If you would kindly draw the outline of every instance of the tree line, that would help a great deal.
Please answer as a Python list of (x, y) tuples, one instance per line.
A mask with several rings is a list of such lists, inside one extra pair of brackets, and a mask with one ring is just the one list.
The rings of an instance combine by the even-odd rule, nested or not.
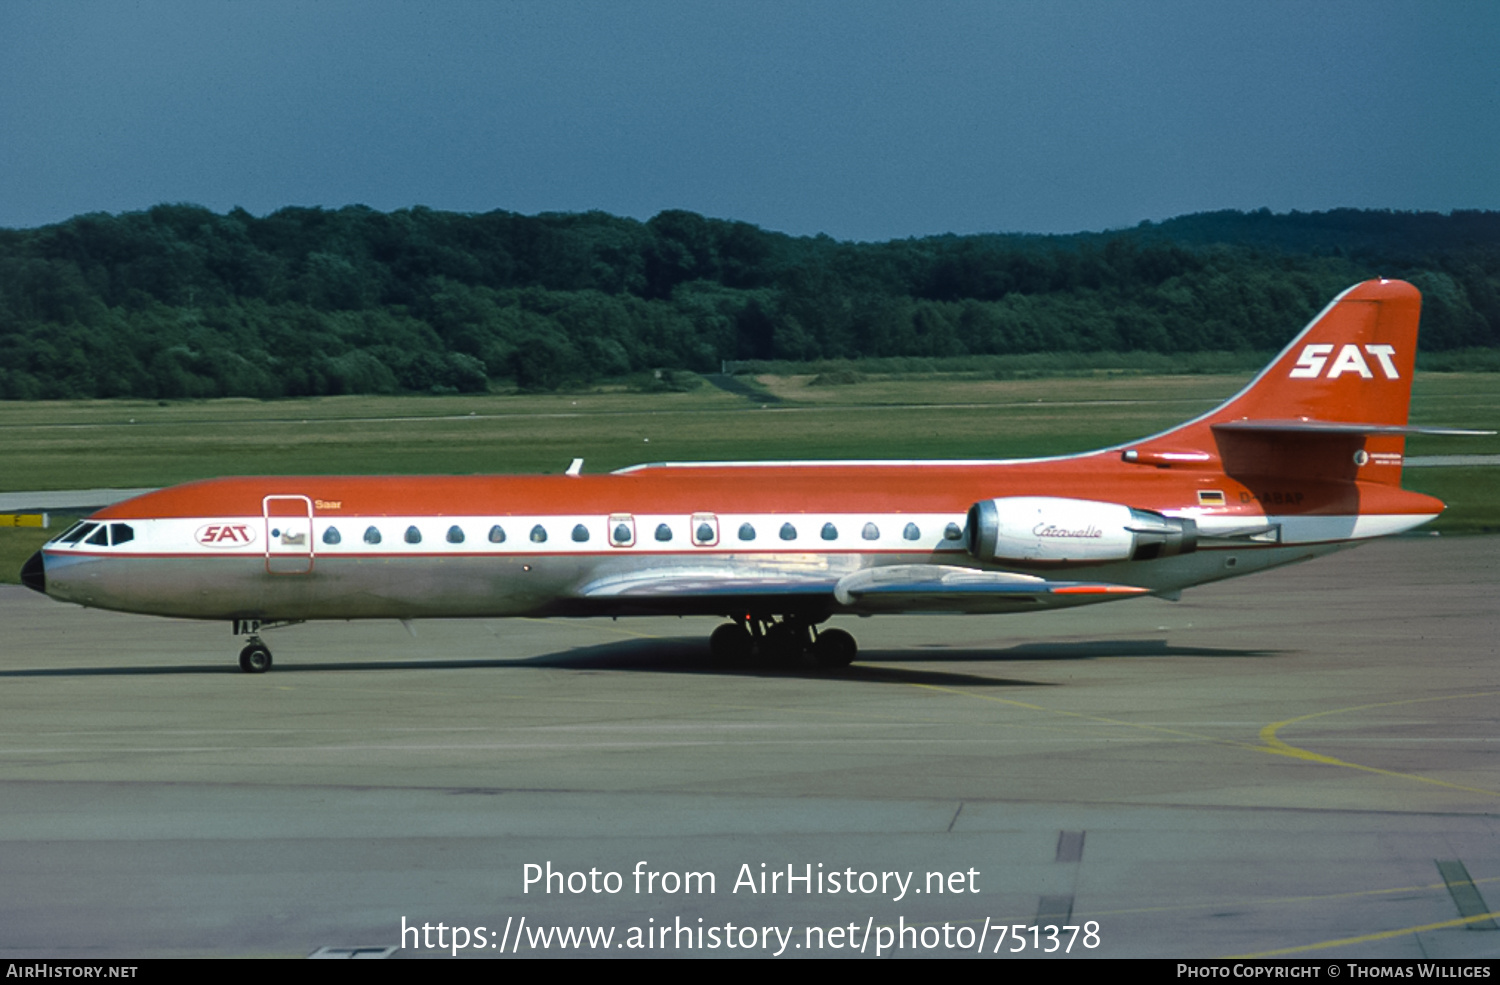
[(795, 236), (673, 209), (644, 222), (604, 214), (462, 214), (415, 208), (384, 213), (367, 208), (286, 208), (263, 217), (167, 203), (138, 213), (85, 215), (34, 229), (0, 229), (0, 399), (103, 397), (181, 398), (413, 392), (479, 392), (496, 387), (549, 390), (666, 369), (714, 372), (723, 360), (796, 360), (968, 356), (1056, 351), (1171, 353), (1278, 348), (1340, 290), (1371, 275), (1408, 278), (1425, 293), (1422, 349), (1500, 348), (1500, 212), (1409, 213), (1344, 209), (1321, 213), (1219, 212), (1193, 215), (1119, 231), (1058, 236), (999, 234), (923, 237), (872, 244)]

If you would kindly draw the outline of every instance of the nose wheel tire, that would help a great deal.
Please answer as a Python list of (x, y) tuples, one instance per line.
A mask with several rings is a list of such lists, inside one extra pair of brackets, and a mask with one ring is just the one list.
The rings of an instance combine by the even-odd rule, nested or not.
[(272, 667), (272, 654), (264, 644), (258, 643), (253, 643), (244, 647), (239, 654), (239, 663), (241, 670), (247, 673), (264, 673)]

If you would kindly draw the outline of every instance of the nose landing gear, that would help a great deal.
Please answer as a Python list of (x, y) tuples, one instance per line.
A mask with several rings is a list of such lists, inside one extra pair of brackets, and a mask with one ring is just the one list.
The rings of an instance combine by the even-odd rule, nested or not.
[(242, 672), (259, 674), (267, 672), (271, 668), (273, 661), (271, 651), (261, 639), (259, 634), (262, 629), (276, 628), (298, 624), (302, 620), (263, 621), (258, 620), (233, 620), (232, 631), (235, 636), (247, 636), (246, 644), (239, 653), (239, 665)]
[(270, 669), (273, 661), (271, 652), (257, 636), (251, 636), (248, 644), (240, 651), (239, 664), (241, 670), (247, 673), (263, 673)]

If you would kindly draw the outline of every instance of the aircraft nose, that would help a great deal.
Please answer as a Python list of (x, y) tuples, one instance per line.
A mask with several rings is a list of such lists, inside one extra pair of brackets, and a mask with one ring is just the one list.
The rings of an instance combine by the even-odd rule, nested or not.
[(44, 561), (42, 551), (37, 551), (27, 560), (21, 571), (20, 578), (23, 585), (42, 594), (46, 594), (46, 583)]

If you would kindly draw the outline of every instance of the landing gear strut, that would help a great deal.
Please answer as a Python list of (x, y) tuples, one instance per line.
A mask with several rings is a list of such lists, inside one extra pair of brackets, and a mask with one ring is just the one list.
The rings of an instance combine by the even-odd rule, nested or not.
[(819, 632), (812, 621), (786, 616), (777, 621), (748, 615), (716, 628), (710, 638), (710, 650), (715, 658), (728, 663), (740, 663), (756, 655), (764, 662), (781, 667), (830, 669), (848, 666), (857, 655), (857, 644), (851, 635), (843, 630), (831, 629)]

